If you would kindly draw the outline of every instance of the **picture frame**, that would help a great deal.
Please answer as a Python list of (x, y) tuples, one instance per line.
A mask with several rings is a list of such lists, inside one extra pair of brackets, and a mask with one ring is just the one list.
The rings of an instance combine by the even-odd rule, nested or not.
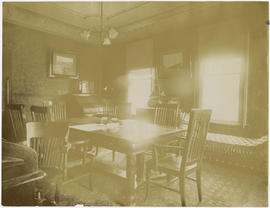
[(66, 52), (54, 52), (56, 51), (52, 52), (50, 65), (49, 72), (49, 77), (69, 78), (73, 79), (77, 79), (79, 78), (79, 74), (77, 68), (77, 57), (75, 54)]
[(166, 73), (166, 72), (177, 71), (181, 70), (184, 66), (184, 55), (183, 51), (171, 51), (163, 54), (162, 55), (161, 59), (162, 71)]

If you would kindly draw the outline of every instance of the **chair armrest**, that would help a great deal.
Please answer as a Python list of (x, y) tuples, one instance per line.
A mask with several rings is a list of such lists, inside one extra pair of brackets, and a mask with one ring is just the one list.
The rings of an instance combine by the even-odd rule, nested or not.
[(187, 138), (185, 137), (187, 136), (183, 135), (178, 136), (177, 134), (176, 138), (178, 139), (185, 140)]
[(72, 141), (71, 143), (74, 145), (82, 145), (86, 143), (87, 142), (89, 141), (87, 140), (80, 140), (78, 141)]
[(182, 147), (170, 145), (166, 145), (156, 144), (154, 145), (155, 149), (156, 147), (161, 148), (167, 148), (165, 149), (171, 148), (179, 150), (183, 150), (185, 148)]
[(71, 148), (72, 144), (71, 146), (71, 143), (67, 142), (65, 142), (63, 148), (63, 152), (68, 152)]
[(94, 159), (96, 155), (95, 152), (96, 151), (91, 150), (87, 152), (86, 151), (86, 155), (92, 158), (93, 159)]
[(172, 140), (166, 144), (173, 146), (177, 146), (175, 145), (179, 146), (180, 143), (185, 142), (186, 137), (177, 137), (173, 140)]

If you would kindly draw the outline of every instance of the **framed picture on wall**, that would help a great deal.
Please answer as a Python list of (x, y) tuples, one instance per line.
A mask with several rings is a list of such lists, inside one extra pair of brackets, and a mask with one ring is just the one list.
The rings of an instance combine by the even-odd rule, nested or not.
[(184, 61), (183, 52), (179, 52), (180, 51), (176, 52), (172, 52), (163, 54), (162, 59), (162, 67), (164, 72), (177, 71), (182, 69), (184, 65)]
[(53, 52), (52, 54), (49, 72), (49, 77), (58, 77), (67, 78), (78, 79), (79, 77), (79, 75), (77, 69), (77, 58), (75, 54), (69, 53)]

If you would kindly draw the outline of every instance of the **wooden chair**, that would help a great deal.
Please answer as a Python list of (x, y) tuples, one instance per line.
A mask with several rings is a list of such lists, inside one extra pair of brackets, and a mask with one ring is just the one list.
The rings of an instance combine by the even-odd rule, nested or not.
[(116, 103), (115, 106), (115, 114), (116, 118), (121, 119), (125, 119), (130, 118), (131, 114), (131, 103)]
[(66, 120), (66, 104), (62, 102), (58, 102), (56, 103), (51, 103), (51, 105), (44, 103), (44, 107), (48, 107), (49, 108), (50, 118), (53, 121), (61, 121)]
[(103, 115), (107, 117), (116, 117), (116, 106), (112, 103), (104, 103), (103, 106)]
[[(48, 118), (52, 121), (65, 121), (66, 119), (66, 103), (60, 102), (56, 102), (48, 101), (43, 103), (44, 107), (46, 107), (50, 115)], [(72, 152), (76, 152), (79, 154), (83, 153), (82, 154), (84, 155), (83, 159), (83, 163), (84, 163), (88, 154), (88, 141), (84, 140), (80, 141), (79, 141), (72, 143)]]
[[(58, 187), (60, 183), (63, 183), (67, 172), (67, 155), (70, 145), (67, 141), (66, 135), (67, 129), (67, 125), (63, 123), (57, 122), (29, 122), (26, 124), (27, 134), (27, 144), (37, 152), (38, 156), (38, 162), (39, 168), (43, 170), (47, 173), (46, 182), (54, 182), (56, 187), (55, 191), (55, 195), (54, 199), (55, 203), (58, 203), (59, 199)], [(89, 175), (89, 185), (91, 189), (91, 179)], [(92, 161), (89, 168), (92, 169)]]
[(103, 116), (110, 117), (112, 118), (113, 117), (121, 119), (129, 118), (131, 114), (131, 103), (112, 103), (107, 102), (103, 104), (102, 103), (101, 109), (102, 107), (102, 111), (101, 115)]
[[(108, 117), (121, 119), (124, 118), (129, 118), (130, 115), (131, 105), (130, 103), (104, 103), (102, 109), (103, 107), (103, 115)], [(115, 152), (116, 151), (112, 150), (112, 159), (114, 162), (115, 158)], [(96, 150), (96, 155), (97, 155), (99, 151), (99, 147), (97, 145)], [(113, 150), (113, 147), (112, 148)]]
[[(131, 113), (131, 103), (117, 103), (115, 104), (114, 104), (112, 117), (114, 117), (118, 119), (126, 119), (130, 117)], [(113, 149), (112, 154), (112, 159), (114, 162), (115, 158), (115, 152)]]
[(13, 133), (16, 140), (15, 142), (19, 142), (27, 140), (26, 139), (26, 128), (25, 123), (24, 106), (23, 104), (8, 104), (7, 107), (9, 114), (12, 126)]
[[(102, 115), (103, 117), (107, 117), (116, 118), (117, 116), (117, 109), (116, 105), (110, 102), (106, 102), (101, 105), (102, 111)], [(114, 162), (115, 158), (115, 151), (112, 151), (112, 159)], [(96, 154), (95, 152), (96, 156), (97, 156), (99, 152), (99, 146), (96, 146)]]
[[(178, 128), (182, 126), (186, 125), (187, 121), (186, 120), (188, 117), (188, 113), (183, 111), (178, 104), (159, 104), (156, 106), (154, 118), (154, 123), (165, 127), (168, 128)], [(174, 139), (170, 141), (170, 145), (177, 145), (182, 144), (185, 138), (186, 134), (186, 132), (181, 132), (180, 134), (176, 135)]]
[(34, 105), (30, 107), (31, 117), (32, 115), (32, 121), (37, 121), (35, 122), (42, 121), (51, 121), (50, 107), (46, 106), (34, 106)]
[[(43, 106), (33, 106), (32, 105), (31, 110), (33, 121), (65, 121), (66, 119), (66, 104), (62, 102), (55, 102), (55, 103), (51, 101), (44, 101), (43, 104)], [(75, 150), (79, 153), (83, 152), (84, 155), (87, 156), (87, 148), (88, 142), (83, 140), (72, 144), (72, 151), (73, 149)], [(84, 157), (83, 162), (85, 159)]]
[[(164, 127), (174, 129), (179, 127), (180, 126), (179, 108), (178, 104), (159, 104), (157, 105), (156, 105), (153, 123)], [(181, 138), (182, 139), (184, 138), (181, 136), (183, 133), (181, 132), (181, 135), (175, 135), (177, 136), (174, 135), (175, 138), (171, 139), (169, 144), (178, 144)], [(152, 155), (152, 151), (151, 150), (144, 153), (147, 155)], [(163, 151), (161, 150), (159, 152), (161, 155)]]
[(32, 148), (37, 152), (38, 156), (38, 164), (39, 168), (43, 170), (47, 173), (46, 180), (50, 182), (54, 182), (56, 187), (55, 194), (55, 202), (57, 203), (59, 199), (58, 186), (63, 176), (65, 170), (68, 147), (65, 140), (66, 127), (62, 124), (58, 123), (42, 122), (29, 122), (26, 124), (27, 134), (27, 145)]
[[(207, 110), (193, 109), (191, 112), (191, 116), (189, 121), (188, 130), (187, 136), (184, 148), (180, 147), (165, 145), (155, 145), (152, 159), (146, 162), (146, 192), (145, 199), (148, 195), (150, 183), (156, 185), (163, 187), (172, 191), (180, 193), (181, 203), (182, 201), (182, 206), (185, 206), (185, 178), (190, 179), (197, 182), (198, 193), (200, 202), (202, 200), (201, 187), (201, 162), (203, 151), (204, 146), (206, 139), (208, 128), (209, 123), (211, 115), (211, 110)], [(154, 169), (171, 176), (175, 177), (179, 179), (179, 190), (174, 189), (164, 185), (156, 183), (152, 180), (150, 180), (151, 169)], [(169, 149), (182, 151), (183, 154), (179, 156), (174, 154), (170, 154), (160, 157), (157, 153), (158, 148), (165, 148), (167, 152)], [(196, 179), (189, 177), (189, 175), (194, 172), (196, 173)]]
[(179, 120), (178, 113), (178, 105), (176, 104), (160, 104), (156, 106), (154, 118), (154, 124), (156, 124), (169, 128), (176, 128), (178, 125), (178, 118)]

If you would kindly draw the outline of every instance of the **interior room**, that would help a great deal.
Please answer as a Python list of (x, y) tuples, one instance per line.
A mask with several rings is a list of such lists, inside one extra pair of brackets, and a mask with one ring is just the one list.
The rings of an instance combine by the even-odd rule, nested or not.
[(159, 206), (232, 207), (268, 207), (268, 32), (269, 25), (268, 2), (204, 2), (174, 1), (170, 2), (140, 1), (109, 2), (101, 1), (67, 2), (3, 2), (2, 7), (2, 190), (2, 205), (17, 206), (74, 206), (78, 204), (86, 206)]

